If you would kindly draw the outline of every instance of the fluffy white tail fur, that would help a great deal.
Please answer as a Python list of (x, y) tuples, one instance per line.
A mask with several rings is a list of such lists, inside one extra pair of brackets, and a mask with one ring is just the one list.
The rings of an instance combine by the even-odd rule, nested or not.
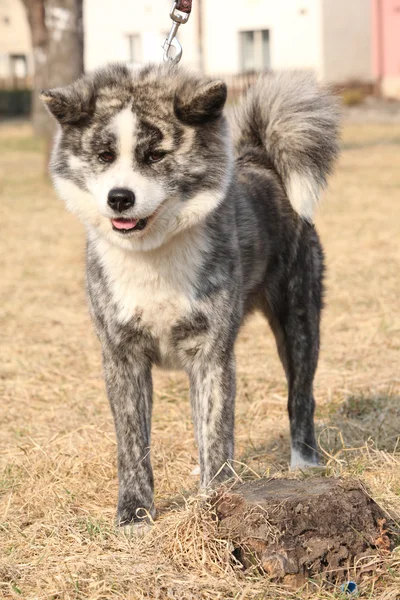
[(325, 87), (318, 85), (313, 75), (307, 72), (295, 71), (262, 74), (256, 83), (249, 91), (239, 107), (236, 116), (237, 138), (237, 149), (240, 154), (249, 146), (263, 148), (269, 161), (281, 178), (287, 195), (295, 211), (305, 219), (312, 220), (320, 196), (338, 153), (338, 134), (339, 112), (337, 99)]

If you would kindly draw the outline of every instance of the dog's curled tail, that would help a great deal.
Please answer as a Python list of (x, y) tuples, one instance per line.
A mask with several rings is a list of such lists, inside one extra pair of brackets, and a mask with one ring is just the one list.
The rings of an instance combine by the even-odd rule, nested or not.
[(338, 136), (339, 114), (338, 102), (328, 90), (322, 86), (318, 85), (313, 75), (307, 72), (295, 71), (261, 74), (255, 85), (248, 92), (238, 109), (236, 126), (237, 130), (237, 149), (240, 155), (250, 147), (263, 148), (268, 159), (282, 180), (287, 195), (295, 211), (302, 217), (308, 220), (312, 219), (321, 194), (338, 152)]

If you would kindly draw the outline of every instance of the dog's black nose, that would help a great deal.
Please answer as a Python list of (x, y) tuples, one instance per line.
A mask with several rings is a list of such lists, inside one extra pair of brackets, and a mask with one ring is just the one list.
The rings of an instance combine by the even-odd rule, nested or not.
[(117, 212), (121, 213), (125, 211), (134, 206), (135, 201), (135, 197), (134, 193), (130, 190), (125, 188), (114, 188), (109, 191), (108, 197), (108, 204), (111, 208)]

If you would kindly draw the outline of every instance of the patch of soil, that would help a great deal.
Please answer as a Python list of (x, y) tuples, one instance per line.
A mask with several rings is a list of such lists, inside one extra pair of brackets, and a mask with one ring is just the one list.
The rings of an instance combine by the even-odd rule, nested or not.
[(297, 585), (303, 580), (323, 572), (325, 577), (333, 581), (345, 579), (348, 571), (356, 559), (378, 551), (389, 553), (391, 544), (385, 526), (386, 522), (384, 512), (369, 496), (357, 480), (312, 477), (303, 480), (277, 479), (263, 480), (237, 485), (229, 490), (222, 491), (217, 500), (217, 513), (220, 520), (220, 534), (234, 541), (235, 555), (246, 568), (256, 564), (272, 577)]

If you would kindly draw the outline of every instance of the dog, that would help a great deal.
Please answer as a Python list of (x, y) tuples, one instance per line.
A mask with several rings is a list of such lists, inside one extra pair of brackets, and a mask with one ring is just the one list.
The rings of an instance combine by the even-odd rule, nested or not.
[(338, 108), (334, 97), (307, 72), (264, 73), (245, 95), (235, 113), (234, 136), (224, 111), (227, 95), (226, 83), (167, 64), (146, 66), (133, 70), (117, 63), (84, 76), (70, 86), (42, 91), (41, 98), (59, 125), (51, 160), (51, 173), (56, 190), (67, 206), (85, 225), (87, 236), (87, 291), (91, 315), (101, 343), (104, 375), (117, 435), (119, 488), (117, 515), (118, 525), (138, 524), (145, 514), (150, 521), (155, 517), (153, 477), (150, 458), (153, 365), (185, 370), (190, 382), (190, 400), (199, 455), (201, 488), (217, 485), (232, 474), (230, 463), (234, 455), (235, 341), (244, 318), (255, 310), (262, 311), (271, 326), (287, 379), (292, 468), (319, 464), (314, 428), (313, 381), (319, 355), (319, 328), (323, 297), (324, 254), (312, 218), (338, 153)]

